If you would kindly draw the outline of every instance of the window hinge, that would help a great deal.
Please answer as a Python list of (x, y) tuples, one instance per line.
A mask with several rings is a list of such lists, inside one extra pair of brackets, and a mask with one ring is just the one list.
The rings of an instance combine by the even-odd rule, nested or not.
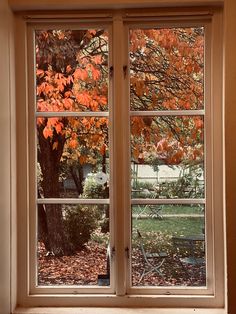
[(124, 78), (126, 78), (127, 72), (127, 65), (125, 65), (124, 64), (123, 69)]
[(111, 79), (113, 76), (114, 71), (114, 67), (112, 66), (110, 66), (109, 71), (109, 75)]
[(114, 258), (115, 256), (115, 247), (112, 247), (111, 252), (111, 258)]
[(127, 247), (125, 248), (126, 256), (129, 260), (130, 255), (129, 257), (129, 248)]

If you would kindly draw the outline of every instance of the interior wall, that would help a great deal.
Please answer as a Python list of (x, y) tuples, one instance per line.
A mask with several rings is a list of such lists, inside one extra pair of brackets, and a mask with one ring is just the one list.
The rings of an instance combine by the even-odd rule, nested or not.
[(10, 286), (11, 278), (10, 274), (11, 266), (10, 260), (11, 254), (10, 246), (11, 240), (10, 234), (11, 228), (11, 223), (12, 189), (12, 174), (14, 176), (11, 169), (11, 158), (12, 144), (10, 140), (12, 131), (11, 116), (12, 116), (10, 83), (10, 54), (12, 53), (10, 50), (10, 28), (12, 20), (12, 15), (9, 9), (7, 0), (1, 0), (0, 3), (0, 96), (0, 148), (1, 146), (0, 155), (0, 240), (0, 314), (6, 314), (10, 313), (10, 301), (11, 297)]
[(90, 9), (96, 7), (101, 9), (104, 8), (120, 8), (139, 7), (164, 7), (173, 6), (177, 7), (182, 6), (194, 5), (198, 6), (203, 5), (215, 5), (222, 4), (224, 0), (144, 0), (106, 0), (90, 0), (86, 1), (76, 0), (66, 0), (68, 1), (60, 0), (9, 0), (11, 7), (15, 10), (40, 10), (44, 9), (48, 10), (59, 9), (67, 10), (80, 9)]
[[(10, 141), (11, 133), (14, 133), (14, 90), (13, 53), (11, 49), (12, 39), (12, 15), (8, 6), (7, 0), (0, 0), (0, 88), (1, 101), (0, 102), (0, 145), (1, 149), (0, 158), (0, 235), (1, 242), (0, 247), (0, 314), (7, 314), (11, 312), (11, 299), (14, 307), (14, 289), (10, 292), (11, 281), (15, 285), (16, 275), (15, 277), (14, 266), (15, 256), (12, 255), (13, 264), (10, 263), (12, 253), (10, 249), (11, 237), (11, 220), (14, 220), (15, 214), (14, 209), (15, 181), (14, 153), (15, 143)], [(236, 29), (236, 0), (225, 0), (225, 88), (225, 134), (226, 156), (226, 210), (227, 238), (228, 296), (228, 305), (230, 314), (234, 314), (236, 307), (236, 249), (236, 195), (235, 191), (236, 187), (235, 181), (236, 175), (236, 141), (234, 137), (234, 131), (236, 124), (236, 95), (235, 91), (236, 87), (236, 43), (235, 39)], [(10, 276), (10, 271), (13, 266), (13, 277)], [(14, 246), (14, 231), (13, 233), (13, 248)]]
[(235, 138), (236, 116), (236, 42), (235, 38), (236, 34), (236, 0), (225, 0), (225, 134), (226, 156), (226, 206), (227, 246), (228, 288), (228, 313), (232, 314), (236, 313), (236, 298), (235, 300), (236, 292), (236, 142)]

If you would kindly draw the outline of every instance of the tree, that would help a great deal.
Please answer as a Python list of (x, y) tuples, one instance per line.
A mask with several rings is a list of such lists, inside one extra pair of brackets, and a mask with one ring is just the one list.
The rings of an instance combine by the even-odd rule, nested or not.
[[(103, 30), (50, 30), (36, 31), (36, 66), (37, 88), (37, 111), (42, 112), (55, 112), (55, 117), (37, 117), (38, 151), (38, 160), (42, 173), (41, 192), (45, 198), (60, 198), (60, 176), (63, 165), (69, 167), (76, 183), (78, 194), (82, 194), (83, 187), (82, 180), (82, 175), (77, 176), (74, 170), (75, 165), (81, 166), (86, 163), (94, 164), (100, 160), (104, 170), (108, 146), (108, 121), (106, 117), (87, 117), (57, 116), (57, 112), (72, 111), (82, 112), (89, 111), (94, 112), (108, 110), (108, 34)], [(203, 28), (197, 28), (136, 29), (130, 30), (130, 102), (131, 110), (158, 110), (203, 109)], [(155, 160), (159, 163), (171, 164), (190, 163), (201, 163), (203, 159), (203, 119), (199, 116), (186, 116), (178, 117), (173, 115), (157, 117), (133, 116), (131, 120), (131, 135), (132, 157), (136, 162), (149, 162)], [(48, 233), (47, 238), (48, 244), (55, 255), (70, 254), (71, 250), (67, 245), (67, 237), (63, 225), (63, 213), (60, 205), (46, 205), (45, 209), (41, 208), (39, 212), (44, 213), (44, 228)]]
[[(64, 111), (95, 111), (107, 109), (107, 34), (101, 30), (75, 31), (36, 31), (36, 64), (37, 87), (37, 110), (41, 112), (55, 112), (55, 117), (46, 118), (42, 117), (37, 118), (38, 152), (38, 160), (42, 174), (42, 193), (44, 198), (60, 198), (60, 184), (59, 180), (62, 163), (67, 163), (73, 170), (73, 162), (77, 162), (81, 165), (88, 163), (95, 163), (99, 157), (102, 161), (107, 149), (108, 139), (107, 130), (108, 120), (104, 117), (100, 118), (90, 117), (57, 117), (57, 112)], [(45, 205), (46, 223), (50, 249), (56, 255), (71, 254), (71, 249), (68, 245), (63, 223), (63, 213), (60, 205)], [(77, 184), (82, 194), (81, 183), (82, 177)], [(43, 221), (40, 214), (39, 222)]]

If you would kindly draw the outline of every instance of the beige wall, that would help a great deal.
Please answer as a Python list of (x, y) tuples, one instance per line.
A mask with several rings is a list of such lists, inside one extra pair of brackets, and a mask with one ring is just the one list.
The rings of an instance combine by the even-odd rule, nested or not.
[(228, 293), (229, 313), (232, 314), (236, 313), (236, 140), (235, 136), (236, 120), (236, 39), (236, 0), (226, 0), (225, 3), (225, 128), (226, 132), (225, 136), (226, 152), (226, 202), (227, 220), (226, 218), (227, 226), (227, 238), (228, 252), (227, 256), (228, 260)]
[[(12, 25), (12, 17), (7, 4), (7, 0), (0, 0), (0, 104), (0, 178), (0, 268), (0, 314), (9, 314), (11, 299), (14, 307), (14, 289), (12, 296), (10, 292), (10, 285), (11, 281), (15, 286), (14, 263), (15, 258), (13, 249), (12, 254), (9, 245), (15, 241), (13, 232), (13, 242), (10, 237), (11, 228), (10, 226), (11, 218), (14, 223), (15, 211), (15, 185), (14, 181), (15, 175), (15, 167), (14, 152), (15, 148), (14, 141), (10, 142), (11, 132), (14, 140), (14, 75), (13, 71), (14, 65), (12, 57), (12, 33), (11, 29)], [(236, 166), (236, 142), (235, 138), (236, 116), (236, 19), (236, 0), (225, 0), (225, 115), (225, 124), (226, 134), (225, 138), (226, 150), (226, 201), (227, 219), (228, 271), (228, 288), (229, 314), (236, 314), (236, 206)], [(10, 0), (14, 5), (21, 3), (27, 3), (27, 0)], [(75, 1), (64, 1), (58, 0), (57, 3), (75, 3)], [(34, 3), (45, 3), (50, 1), (42, 0)], [(13, 277), (10, 276), (10, 268), (13, 267)], [(10, 263), (11, 254), (13, 255), (13, 264)], [(91, 0), (92, 4), (100, 1)], [(130, 0), (130, 4), (135, 2)], [(134, 1), (140, 4), (140, 1)], [(148, 1), (153, 3), (156, 1)], [(164, 2), (160, 0), (159, 3)]]
[(137, 7), (174, 6), (188, 6), (190, 2), (192, 5), (199, 5), (214, 4), (218, 4), (223, 2), (223, 0), (112, 0), (91, 0), (87, 1), (75, 0), (39, 0), (8, 0), (11, 6), (14, 10), (33, 9), (63, 9), (67, 10), (80, 8), (81, 9), (98, 7), (101, 8), (122, 8)]
[(5, 314), (10, 313), (10, 283), (11, 279), (10, 274), (10, 242), (11, 244), (10, 231), (11, 208), (12, 202), (11, 193), (12, 187), (11, 183), (15, 176), (11, 177), (11, 151), (14, 150), (14, 140), (11, 144), (10, 137), (14, 122), (14, 118), (11, 122), (12, 109), (11, 104), (10, 86), (13, 84), (10, 81), (10, 56), (12, 52), (10, 50), (10, 44), (11, 38), (10, 34), (11, 14), (10, 10), (8, 9), (7, 0), (1, 0), (0, 3), (0, 148), (1, 146), (0, 155), (0, 232), (0, 308), (0, 313)]

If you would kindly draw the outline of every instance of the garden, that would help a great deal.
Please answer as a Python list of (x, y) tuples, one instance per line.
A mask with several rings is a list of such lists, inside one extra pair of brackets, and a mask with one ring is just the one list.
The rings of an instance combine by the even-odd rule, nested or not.
[[(148, 205), (145, 212), (139, 217), (140, 206), (134, 206), (132, 214), (132, 248), (131, 259), (132, 281), (132, 286), (203, 286), (206, 284), (205, 257), (204, 242), (200, 241), (195, 245), (193, 254), (188, 247), (177, 248), (173, 243), (172, 238), (176, 236), (183, 238), (192, 235), (198, 235), (204, 233), (204, 208), (200, 206), (164, 205), (163, 204), (158, 217), (153, 216)], [(73, 240), (85, 238), (85, 243), (76, 243), (79, 248), (73, 255), (57, 257), (47, 252), (42, 242), (39, 242), (38, 251), (38, 285), (100, 285), (98, 278), (103, 276), (105, 278), (109, 277), (109, 256), (107, 253), (107, 248), (109, 244), (109, 232), (105, 233), (101, 231), (105, 215), (105, 210), (103, 217), (96, 214), (94, 207), (73, 208), (73, 214), (76, 209), (81, 216), (81, 210), (85, 215), (76, 222), (76, 218), (70, 219), (70, 229)], [(152, 271), (148, 274), (141, 277), (144, 270), (147, 265), (140, 246), (138, 232), (142, 233), (142, 244), (146, 252), (150, 253), (165, 252), (167, 255), (160, 269), (161, 275), (156, 271)], [(199, 263), (184, 264), (180, 259), (187, 258), (190, 254), (197, 258), (201, 258), (203, 263)], [(80, 232), (79, 236), (73, 233), (73, 222), (74, 224), (74, 231), (78, 232), (79, 228), (76, 224), (77, 222), (80, 226)], [(150, 261), (155, 267), (156, 260)], [(84, 231), (81, 226), (82, 221), (84, 224)], [(95, 216), (90, 216), (92, 210)], [(90, 236), (85, 230), (91, 232)], [(86, 216), (90, 211), (90, 215)]]

